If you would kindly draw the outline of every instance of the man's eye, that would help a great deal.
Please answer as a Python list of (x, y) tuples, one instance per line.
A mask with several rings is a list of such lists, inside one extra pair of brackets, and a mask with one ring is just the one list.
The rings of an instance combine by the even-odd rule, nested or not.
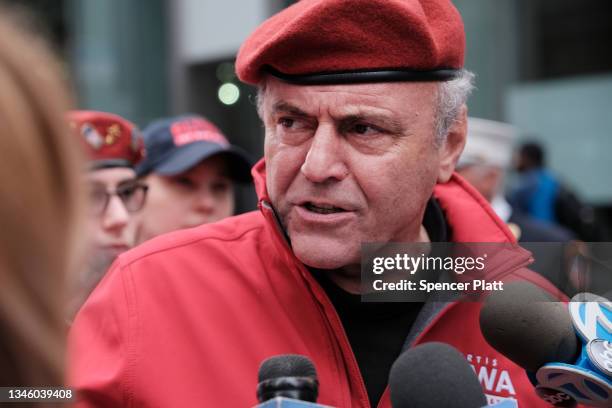
[(292, 128), (295, 123), (295, 120), (290, 118), (281, 118), (278, 120), (278, 124), (286, 128)]
[(371, 126), (364, 124), (354, 124), (350, 129), (351, 132), (356, 134), (363, 135), (369, 134), (377, 132), (377, 131), (378, 130)]

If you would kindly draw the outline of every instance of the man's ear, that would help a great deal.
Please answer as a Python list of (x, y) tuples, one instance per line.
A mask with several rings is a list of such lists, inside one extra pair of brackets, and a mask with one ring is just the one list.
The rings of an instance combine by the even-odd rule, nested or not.
[(467, 106), (463, 104), (455, 120), (451, 126), (445, 140), (440, 147), (439, 158), (438, 176), (437, 183), (446, 183), (450, 178), (455, 168), (457, 162), (465, 146), (467, 134)]

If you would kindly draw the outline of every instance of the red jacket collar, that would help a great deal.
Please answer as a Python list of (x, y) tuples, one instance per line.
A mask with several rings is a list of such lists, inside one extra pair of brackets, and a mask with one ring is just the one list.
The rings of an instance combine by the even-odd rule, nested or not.
[(251, 170), (252, 175), (254, 180), (255, 188), (259, 201), (269, 201), (269, 198), (266, 186), (266, 174), (265, 159), (262, 158), (255, 164)]
[(472, 186), (458, 174), (454, 173), (449, 181), (444, 184), (438, 184), (434, 189), (434, 195), (439, 202), (452, 229), (453, 233), (452, 242), (508, 242), (515, 243), (516, 239), (505, 223), (498, 217), (484, 197)]

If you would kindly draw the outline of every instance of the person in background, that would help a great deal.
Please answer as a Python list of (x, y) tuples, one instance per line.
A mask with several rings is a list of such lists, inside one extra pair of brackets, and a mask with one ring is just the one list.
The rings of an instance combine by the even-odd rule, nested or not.
[(517, 185), (510, 191), (509, 201), (514, 208), (537, 219), (550, 224), (560, 225), (570, 230), (580, 239), (584, 241), (608, 241), (609, 233), (604, 226), (604, 223), (597, 219), (594, 208), (584, 202), (566, 185), (557, 179), (553, 173), (546, 168), (546, 157), (544, 148), (538, 142), (525, 142), (519, 146), (515, 160), (515, 169), (518, 174)]
[(141, 181), (137, 179), (134, 167), (142, 158), (144, 149), (141, 133), (134, 124), (117, 115), (105, 112), (81, 110), (75, 110), (68, 113), (69, 124), (73, 135), (85, 151), (89, 160), (87, 168), (79, 173), (83, 175), (89, 193), (88, 214), (88, 244), (91, 250), (87, 265), (80, 277), (74, 308), (77, 309), (93, 289), (118, 255), (135, 245), (136, 225), (133, 217), (144, 205), (147, 194), (147, 186)]
[(515, 168), (519, 175), (519, 184), (515, 190), (511, 192), (510, 198), (513, 206), (522, 212), (528, 214), (537, 219), (541, 220), (550, 224), (557, 223), (557, 218), (555, 210), (555, 204), (559, 190), (559, 183), (550, 171), (545, 168), (545, 158), (543, 149), (538, 143), (528, 142), (521, 145), (518, 150), (518, 155), (516, 161)]
[(511, 206), (505, 198), (504, 183), (506, 175), (511, 165), (514, 144), (517, 136), (517, 130), (509, 124), (477, 118), (470, 117), (468, 121), (468, 135), (466, 145), (457, 165), (457, 171), (487, 199), (498, 216), (507, 223), (517, 240), (527, 242), (565, 242), (575, 238), (569, 230), (556, 225), (543, 222)]
[[(12, 12), (3, 9), (0, 18), (0, 166), (0, 291), (0, 387), (61, 386), (65, 383), (65, 343), (69, 285), (85, 255), (80, 240), (83, 234), (85, 199), (79, 177), (81, 163), (78, 147), (69, 136), (64, 115), (71, 101), (64, 85), (61, 66), (40, 38), (15, 25)], [(50, 406), (44, 403), (18, 403), (19, 407)]]
[(239, 148), (231, 145), (218, 128), (205, 118), (193, 114), (157, 120), (143, 130), (146, 153), (145, 158), (137, 168), (138, 176), (144, 180), (149, 187), (149, 195), (145, 207), (138, 218), (138, 233), (137, 239), (139, 243), (159, 235), (180, 229), (194, 227), (202, 224), (215, 222), (234, 214), (234, 182), (251, 182), (250, 170), (252, 163), (248, 155)]
[(523, 243), (524, 247), (532, 252), (534, 262), (529, 268), (544, 276), (557, 287), (563, 289), (566, 294), (571, 295), (575, 294), (575, 289), (569, 282), (564, 253), (566, 249), (565, 243), (575, 238), (571, 231), (559, 226), (538, 220), (513, 208), (506, 199), (504, 193), (504, 181), (511, 164), (513, 148), (517, 135), (517, 129), (508, 124), (484, 119), (469, 117), (468, 122), (468, 135), (466, 145), (457, 165), (457, 172), (476, 188), (491, 205), (496, 214), (506, 223), (518, 241)]

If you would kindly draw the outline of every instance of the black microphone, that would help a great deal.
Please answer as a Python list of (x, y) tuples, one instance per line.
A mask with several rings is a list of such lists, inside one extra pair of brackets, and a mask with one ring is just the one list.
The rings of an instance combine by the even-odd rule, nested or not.
[(534, 285), (527, 282), (517, 282), (505, 283), (503, 291), (492, 292), (485, 300), (480, 315), (480, 323), (481, 331), (486, 340), (491, 346), (517, 364), (528, 371), (535, 372), (545, 364), (550, 362), (573, 363), (580, 353), (580, 343), (577, 337), (566, 305), (553, 299), (550, 295)]
[(612, 407), (612, 303), (606, 299), (587, 293), (575, 295), (569, 308), (563, 303), (558, 302), (541, 289), (527, 282), (512, 282), (504, 285), (504, 290), (492, 293), (485, 301), (481, 310), (480, 319), (481, 330), (488, 343), (501, 353), (525, 369), (539, 396), (554, 406), (573, 407), (577, 404), (598, 407)]
[(310, 402), (316, 402), (318, 395), (318, 380), (315, 367), (311, 360), (304, 356), (300, 355), (295, 355), (288, 354), (271, 357), (263, 361), (259, 369), (258, 376), (257, 396), (259, 403), (264, 402), (274, 398), (281, 397)]
[(419, 345), (410, 349), (400, 355), (391, 368), (389, 379), (391, 401), (394, 408), (479, 408), (486, 405), (486, 398), (474, 371), (460, 352), (447, 344), (435, 342)]

